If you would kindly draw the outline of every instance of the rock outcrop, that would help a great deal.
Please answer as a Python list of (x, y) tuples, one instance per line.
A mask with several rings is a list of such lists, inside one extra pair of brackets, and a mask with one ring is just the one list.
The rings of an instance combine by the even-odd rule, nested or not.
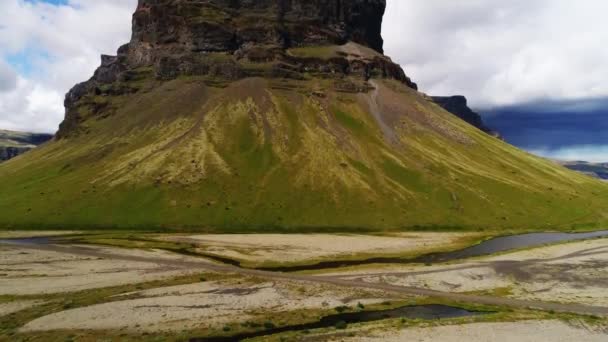
[(0, 162), (8, 160), (13, 158), (32, 149), (34, 147), (24, 147), (4, 146), (0, 146)]
[(40, 134), (19, 132), (0, 130), (0, 162), (11, 159), (32, 149), (52, 139), (53, 136), (49, 134)]
[[(255, 0), (209, 0), (201, 1), (179, 0), (140, 0), (133, 18), (133, 32), (131, 42), (119, 48), (117, 56), (102, 56), (101, 65), (90, 80), (74, 87), (65, 98), (66, 117), (56, 137), (61, 138), (86, 130), (79, 123), (88, 115), (111, 116), (113, 108), (104, 106), (102, 101), (81, 100), (88, 94), (99, 96), (128, 94), (141, 90), (128, 81), (151, 76), (164, 82), (183, 76), (206, 76), (214, 85), (254, 76), (269, 78), (303, 79), (314, 77), (337, 80), (336, 88), (346, 91), (368, 91), (366, 81), (373, 77), (394, 79), (412, 88), (417, 88), (400, 67), (383, 54), (383, 40), (381, 36), (382, 20), (386, 5), (386, 0)], [(352, 76), (362, 81), (342, 80)]]
[(473, 111), (468, 105), (466, 97), (458, 95), (456, 96), (448, 96), (450, 97), (436, 96), (432, 97), (433, 101), (442, 107), (447, 111), (455, 115), (466, 122), (479, 129), (491, 135), (502, 139), (499, 133), (486, 126), (482, 119), (481, 115)]
[(368, 46), (381, 53), (383, 48), (381, 33), (382, 18), (385, 10), (385, 0), (235, 0), (182, 1), (178, 0), (140, 0), (134, 17), (133, 24), (133, 44), (148, 44), (152, 46), (171, 45), (193, 51), (205, 52), (214, 51), (235, 51), (250, 44), (265, 44), (285, 48), (335, 44), (340, 45), (350, 41)]

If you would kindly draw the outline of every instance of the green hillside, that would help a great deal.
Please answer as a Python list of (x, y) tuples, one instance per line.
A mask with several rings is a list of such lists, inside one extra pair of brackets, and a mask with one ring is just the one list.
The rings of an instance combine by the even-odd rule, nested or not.
[(418, 92), (396, 81), (379, 79), (369, 82), (374, 89), (361, 93), (339, 91), (338, 80), (309, 78), (302, 80), (250, 78), (213, 86), (206, 77), (181, 77), (168, 81), (157, 80), (141, 68), (138, 76), (125, 84), (141, 91), (113, 96), (85, 95), (79, 102), (114, 109), (107, 117), (81, 111), (80, 134), (57, 140), (0, 166), (0, 226), (7, 228), (182, 228), (220, 231), (361, 230), (392, 230), (422, 228), (454, 228), (469, 229), (502, 228), (533, 229), (591, 227), (608, 221), (608, 185), (528, 154), (487, 135), (450, 114)]

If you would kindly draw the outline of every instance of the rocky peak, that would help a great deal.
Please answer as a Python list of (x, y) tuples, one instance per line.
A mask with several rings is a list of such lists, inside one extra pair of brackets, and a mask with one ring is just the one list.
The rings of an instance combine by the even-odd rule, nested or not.
[(472, 110), (468, 105), (468, 101), (465, 96), (458, 95), (454, 96), (436, 96), (432, 97), (433, 101), (442, 107), (447, 111), (455, 115), (475, 127), (495, 137), (502, 139), (499, 133), (487, 127), (483, 121), (481, 115)]
[(248, 77), (302, 80), (320, 78), (333, 80), (335, 90), (351, 92), (364, 92), (370, 89), (369, 78), (388, 78), (396, 80), (411, 88), (418, 89), (400, 67), (383, 54), (383, 40), (381, 36), (382, 20), (386, 5), (386, 0), (140, 0), (133, 16), (132, 41), (118, 49), (117, 56), (102, 56), (101, 65), (90, 80), (74, 87), (65, 97), (66, 118), (56, 136), (60, 139), (82, 130), (80, 123), (88, 116), (107, 117), (112, 115), (113, 108), (98, 97), (123, 95), (140, 91), (141, 81), (150, 78), (163, 82), (184, 76), (201, 78), (214, 87)]
[(472, 110), (468, 105), (468, 101), (465, 96), (458, 95), (453, 96), (436, 96), (432, 97), (433, 101), (438, 104), (449, 112), (457, 116), (472, 125), (485, 131), (486, 129), (480, 115)]
[(249, 43), (274, 45), (284, 48), (315, 45), (342, 44), (351, 41), (367, 46), (381, 53), (383, 48), (381, 33), (382, 20), (386, 5), (386, 0), (203, 0), (199, 1), (183, 0), (139, 0), (138, 6), (133, 18), (133, 44), (169, 45), (182, 46), (195, 51), (233, 51)]
[[(202, 54), (224, 53), (233, 55), (239, 59), (246, 58), (256, 62), (269, 62), (281, 59), (288, 49), (338, 45), (353, 42), (371, 49), (382, 56), (383, 50), (383, 40), (381, 34), (382, 22), (386, 4), (384, 0), (200, 0), (140, 0), (133, 18), (132, 38), (130, 43), (119, 50), (119, 57), (124, 57), (132, 67), (167, 63), (169, 59), (177, 57), (195, 60)], [(197, 68), (198, 61), (193, 61), (184, 68)], [(176, 62), (170, 61), (169, 69), (174, 69)], [(172, 77), (171, 73), (162, 77)]]

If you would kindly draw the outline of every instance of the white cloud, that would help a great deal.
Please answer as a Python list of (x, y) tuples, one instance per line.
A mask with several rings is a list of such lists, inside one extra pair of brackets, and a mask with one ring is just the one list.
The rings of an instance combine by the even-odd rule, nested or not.
[[(14, 90), (0, 95), (0, 128), (15, 130), (21, 130), (37, 132), (53, 132), (56, 127), (63, 118), (63, 94), (55, 89), (46, 87), (44, 84), (25, 79), (20, 77)], [(4, 115), (4, 113), (18, 113), (18, 115)]]
[(63, 103), (64, 95), (72, 86), (89, 78), (100, 62), (100, 54), (114, 54), (121, 44), (128, 42), (130, 36), (131, 16), (137, 2), (136, 0), (70, 0), (69, 5), (57, 6), (38, 1), (30, 2), (23, 0), (1, 0), (0, 8), (0, 60), (17, 54), (24, 64), (17, 69), (20, 73), (9, 91), (1, 92), (5, 70), (0, 62), (0, 128), (54, 132), (64, 116)]
[(536, 149), (529, 152), (540, 156), (563, 161), (585, 161), (598, 163), (602, 163), (606, 162), (608, 154), (608, 145), (579, 145), (575, 146), (571, 146), (557, 149)]
[(603, 0), (513, 0), (505, 1), (483, 0), (389, 0), (384, 28), (387, 53), (403, 65), (407, 73), (420, 84), (423, 91), (438, 95), (463, 94), (470, 98), (473, 105), (479, 107), (491, 107), (547, 99), (575, 99), (608, 96), (608, 84), (604, 79), (608, 71), (608, 46), (602, 42), (608, 41), (608, 21), (604, 20), (608, 9), (608, 2)]

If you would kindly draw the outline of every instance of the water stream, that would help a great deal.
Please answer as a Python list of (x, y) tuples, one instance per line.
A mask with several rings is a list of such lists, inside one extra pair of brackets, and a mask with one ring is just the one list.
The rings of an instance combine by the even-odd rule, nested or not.
[(330, 327), (344, 328), (349, 324), (370, 322), (393, 318), (401, 318), (431, 320), (454, 318), (482, 315), (491, 312), (475, 312), (456, 307), (441, 305), (422, 305), (418, 306), (406, 306), (393, 309), (370, 311), (365, 311), (344, 313), (326, 316), (315, 322), (288, 326), (277, 327), (259, 331), (246, 333), (230, 336), (204, 337), (190, 339), (190, 342), (227, 342), (240, 341), (252, 338), (268, 336), (281, 333), (293, 331), (303, 331)]
[(477, 245), (454, 251), (428, 254), (413, 258), (383, 257), (379, 257), (357, 260), (329, 261), (321, 262), (315, 264), (280, 267), (263, 268), (261, 270), (281, 272), (291, 272), (328, 269), (371, 264), (400, 264), (417, 263), (428, 264), (446, 262), (474, 257), (487, 255), (514, 250), (541, 246), (547, 244), (571, 241), (576, 241), (595, 238), (608, 237), (608, 231), (595, 231), (597, 232), (577, 233), (535, 233), (506, 236), (494, 238), (484, 241)]
[[(608, 237), (608, 230), (594, 232), (576, 233), (534, 233), (497, 237), (463, 249), (453, 251), (427, 254), (413, 258), (379, 257), (357, 260), (327, 261), (314, 264), (279, 267), (259, 268), (261, 270), (279, 272), (291, 272), (328, 269), (373, 264), (407, 264), (416, 263), (429, 264), (446, 262), (509, 251), (540, 246), (548, 244), (573, 241), (577, 241), (596, 238)], [(42, 245), (56, 243), (53, 238), (45, 237), (37, 237), (33, 238), (9, 239), (0, 239), (0, 244)], [(241, 266), (239, 262), (228, 258), (213, 257), (217, 261), (239, 267)], [(191, 256), (201, 256), (196, 253)]]

